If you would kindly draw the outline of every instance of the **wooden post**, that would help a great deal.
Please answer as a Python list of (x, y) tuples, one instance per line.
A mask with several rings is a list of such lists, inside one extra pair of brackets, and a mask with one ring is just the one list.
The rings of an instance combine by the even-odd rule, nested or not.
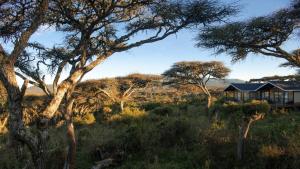
[(244, 92), (241, 92), (241, 99), (243, 103), (244, 101)]
[(294, 92), (293, 90), (293, 94), (292, 98), (293, 96), (293, 102), (292, 100), (293, 104), (294, 105), (295, 105), (294, 96)]
[(285, 96), (286, 92), (285, 91), (282, 92), (283, 94), (282, 98), (283, 96), (283, 105), (285, 105)]

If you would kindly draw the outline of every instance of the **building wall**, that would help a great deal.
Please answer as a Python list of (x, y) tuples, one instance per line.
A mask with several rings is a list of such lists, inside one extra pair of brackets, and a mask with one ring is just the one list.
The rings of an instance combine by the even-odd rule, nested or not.
[(300, 103), (300, 92), (294, 92), (294, 103)]
[(249, 99), (249, 92), (244, 92), (244, 99), (245, 101)]

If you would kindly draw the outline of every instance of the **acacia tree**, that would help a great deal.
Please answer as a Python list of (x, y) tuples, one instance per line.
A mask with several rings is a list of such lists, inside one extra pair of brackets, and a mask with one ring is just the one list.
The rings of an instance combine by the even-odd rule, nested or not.
[[(0, 78), (5, 87), (8, 94), (9, 124), (8, 129), (9, 127), (10, 143), (14, 146), (17, 157), (21, 155), (22, 149), (20, 142), (26, 143), (32, 152), (39, 152), (38, 147), (33, 145), (37, 145), (37, 140), (29, 135), (25, 129), (23, 118), (22, 102), (26, 87), (28, 83), (25, 80), (21, 90), (20, 90), (16, 79), (15, 68), (15, 64), (23, 51), (28, 44), (28, 42), (32, 34), (43, 24), (49, 4), (48, 0), (34, 1), (19, 1), (2, 1), (0, 4), (0, 16), (1, 20), (0, 25), (0, 36), (2, 41), (0, 45)], [(14, 48), (8, 53), (3, 47), (3, 43), (8, 43), (12, 42)], [(40, 153), (35, 153), (31, 155), (37, 166), (39, 162), (36, 160)]]
[(298, 67), (300, 66), (300, 49), (295, 49), (291, 52), (284, 48), (283, 44), (290, 39), (290, 37), (295, 35), (300, 27), (300, 1), (296, 0), (290, 8), (280, 10), (270, 15), (258, 17), (245, 21), (229, 23), (222, 26), (216, 26), (205, 28), (199, 35), (197, 39), (198, 41), (197, 46), (200, 47), (211, 48), (215, 49), (217, 54), (225, 52), (232, 56), (232, 61), (235, 62), (244, 59), (251, 53), (285, 59), (288, 62), (283, 65), (290, 65)]
[(146, 88), (149, 83), (153, 80), (157, 79), (159, 77), (151, 75), (136, 74), (132, 74), (124, 77), (119, 77), (111, 79), (105, 79), (101, 80), (99, 85), (100, 85), (98, 89), (98, 93), (102, 94), (106, 97), (107, 97), (114, 102), (118, 102), (120, 106), (120, 110), (123, 111), (125, 102), (128, 101), (137, 90), (140, 89)]
[[(49, 17), (45, 17), (49, 3), (47, 0), (40, 1), (30, 1), (30, 10), (24, 12), (23, 8), (28, 8), (25, 4), (29, 1), (7, 1), (0, 3), (1, 17), (5, 19), (5, 23), (13, 23), (11, 24), (0, 24), (1, 38), (12, 39), (14, 47), (11, 53), (3, 49), (2, 44), (0, 47), (0, 61), (2, 66), (0, 70), (0, 77), (8, 92), (9, 102), (9, 133), (16, 142), (23, 143), (29, 147), (35, 167), (40, 169), (45, 168), (46, 152), (45, 148), (48, 135), (49, 121), (53, 117), (64, 97), (69, 100), (66, 112), (68, 136), (70, 143), (68, 155), (66, 162), (65, 168), (73, 168), (76, 144), (71, 108), (73, 104), (72, 95), (74, 88), (83, 76), (116, 52), (122, 52), (141, 45), (158, 41), (176, 33), (183, 28), (190, 28), (194, 26), (207, 25), (221, 20), (225, 17), (234, 13), (235, 9), (227, 5), (221, 5), (216, 1), (204, 0), (182, 1), (155, 0), (109, 1), (98, 0), (94, 1), (64, 0), (51, 1)], [(42, 112), (39, 113), (38, 132), (34, 133), (30, 129), (25, 127), (23, 121), (22, 99), (25, 93), (26, 87), (29, 82), (39, 81), (40, 77), (36, 78), (22, 68), (21, 62), (49, 64), (55, 63), (56, 67), (54, 83), (56, 84), (54, 91)], [(20, 59), (26, 47), (30, 46), (29, 39), (32, 35), (45, 20), (50, 25), (55, 25), (58, 31), (66, 32), (65, 43), (61, 46), (44, 50), (41, 58), (39, 57), (33, 59), (31, 55), (25, 55), (25, 61)], [(22, 74), (19, 76), (24, 76), (24, 84), (21, 91), (18, 87), (16, 77), (15, 67), (20, 68)], [(68, 70), (70, 75), (57, 84), (60, 77), (61, 69), (67, 65), (72, 65)], [(134, 39), (134, 36), (147, 32), (142, 38)], [(6, 25), (13, 25), (13, 29), (8, 29)], [(21, 9), (17, 8), (17, 4), (21, 4)], [(41, 81), (37, 84), (43, 86)], [(19, 9), (20, 13), (15, 14)], [(38, 62), (40, 58), (43, 62)], [(17, 63), (19, 59), (21, 63)]]
[(208, 88), (207, 87), (207, 83), (212, 79), (222, 79), (226, 77), (229, 73), (231, 71), (221, 62), (216, 61), (206, 62), (193, 61), (191, 62), (179, 62), (174, 64), (170, 69), (163, 73), (163, 75), (165, 78), (165, 84), (169, 84), (184, 85), (189, 84), (194, 85), (200, 88), (203, 93), (207, 96), (207, 109), (211, 108), (212, 102), (212, 97), (210, 92)]

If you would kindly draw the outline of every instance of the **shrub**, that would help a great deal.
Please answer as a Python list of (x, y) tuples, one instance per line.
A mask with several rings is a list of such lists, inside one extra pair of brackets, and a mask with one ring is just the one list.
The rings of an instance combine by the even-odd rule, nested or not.
[(164, 147), (170, 147), (178, 145), (188, 145), (192, 142), (195, 135), (195, 132), (191, 126), (191, 125), (187, 119), (183, 118), (178, 118), (180, 119), (168, 119), (164, 120), (160, 123), (158, 127), (159, 131), (160, 139), (159, 138), (160, 144)]
[(163, 107), (158, 107), (152, 110), (151, 112), (157, 115), (163, 116), (167, 115), (171, 115), (173, 112), (173, 108), (169, 106), (161, 106)]
[(121, 113), (113, 115), (107, 120), (110, 122), (116, 121), (131, 122), (129, 121), (134, 120), (142, 118), (146, 116), (148, 114), (143, 110), (141, 110), (137, 108), (132, 108), (126, 107)]
[(186, 95), (185, 98), (187, 103), (190, 104), (194, 104), (199, 105), (199, 103), (202, 103), (203, 105), (206, 104), (207, 99), (205, 95), (203, 94), (188, 94), (190, 95)]
[(226, 103), (225, 103), (221, 106), (219, 107), (223, 113), (228, 114), (239, 112), (240, 112), (244, 109), (242, 109), (242, 104), (241, 104), (234, 102), (228, 102)]
[(269, 112), (270, 110), (270, 105), (265, 101), (253, 100), (251, 101), (243, 104), (243, 112), (244, 114), (249, 116), (259, 113), (264, 113), (264, 114)]
[(142, 104), (142, 108), (146, 111), (149, 111), (159, 107), (163, 105), (162, 104), (158, 102), (150, 102), (148, 103), (147, 103), (143, 105)]
[(260, 152), (261, 156), (266, 157), (270, 157), (272, 158), (279, 157), (285, 154), (284, 149), (280, 147), (279, 147), (276, 145), (269, 145), (267, 146), (263, 145), (260, 150)]
[(106, 113), (111, 113), (112, 111), (113, 110), (109, 107), (105, 106), (104, 108), (103, 106), (103, 112)]
[(104, 106), (102, 109), (102, 110), (98, 115), (97, 113), (97, 118), (100, 117), (101, 119), (100, 118), (101, 122), (104, 118), (105, 120), (110, 118), (114, 113), (112, 109), (108, 106)]
[(223, 103), (222, 105), (218, 104), (215, 105), (214, 108), (217, 109), (226, 114), (241, 112), (245, 115), (250, 116), (259, 113), (267, 113), (269, 112), (271, 107), (270, 106), (266, 101), (253, 100), (251, 101), (246, 103), (242, 103), (232, 102), (231, 101)]
[(93, 113), (85, 113), (85, 114), (79, 116), (75, 116), (73, 119), (75, 124), (76, 123), (82, 125), (89, 125), (95, 123), (96, 120)]

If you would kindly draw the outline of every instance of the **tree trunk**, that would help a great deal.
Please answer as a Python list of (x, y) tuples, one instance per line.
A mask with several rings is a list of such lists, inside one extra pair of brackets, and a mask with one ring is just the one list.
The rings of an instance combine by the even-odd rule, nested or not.
[(244, 158), (245, 150), (245, 143), (250, 127), (250, 126), (253, 121), (252, 119), (244, 119), (244, 120), (241, 126), (239, 126), (239, 136), (237, 148), (237, 156), (238, 160), (242, 160)]
[(22, 99), (21, 93), (20, 91), (17, 83), (13, 64), (8, 61), (1, 66), (0, 74), (0, 78), (4, 85), (7, 91), (8, 97), (8, 103), (9, 117), (8, 121), (9, 121), (8, 125), (9, 135), (9, 144), (14, 150), (19, 160), (17, 161), (23, 161), (20, 159), (22, 155), (22, 146), (20, 142), (18, 142), (18, 133), (24, 126), (23, 120)]
[(71, 97), (73, 91), (68, 91), (66, 99), (66, 107), (65, 118), (67, 126), (67, 130), (68, 146), (67, 150), (68, 148), (67, 156), (65, 162), (64, 169), (74, 169), (75, 167), (76, 149), (76, 140), (75, 131), (72, 119), (73, 115), (73, 108), (74, 98)]
[(120, 101), (120, 107), (122, 113), (124, 109), (124, 101), (122, 101), (124, 100)]
[(210, 95), (208, 95), (207, 102), (207, 109), (210, 109), (212, 105), (212, 96)]
[(14, 69), (14, 65), (7, 60), (0, 69), (0, 78), (3, 83), (4, 84), (8, 94), (8, 103), (9, 117), (8, 121), (9, 139), (9, 145), (13, 148), (17, 158), (19, 164), (24, 165), (23, 153), (24, 143), (28, 146), (32, 156), (33, 163), (36, 169), (44, 169), (45, 161), (46, 157), (45, 155), (46, 151), (45, 147), (45, 143), (47, 139), (47, 133), (45, 130), (39, 131), (38, 137), (34, 137), (32, 134), (28, 132), (24, 125), (23, 119), (23, 115), (22, 100), (23, 97), (16, 80), (16, 75)]
[(48, 130), (44, 129), (40, 130), (39, 129), (38, 136), (38, 143), (37, 148), (36, 150), (32, 152), (32, 158), (35, 168), (36, 169), (45, 169), (47, 168), (46, 163), (48, 158), (47, 157), (47, 142), (49, 134), (48, 135)]
[(212, 117), (212, 112), (211, 114), (210, 109), (212, 105), (212, 98), (210, 94), (207, 94), (207, 103), (206, 112), (208, 116), (209, 121), (211, 121)]
[(239, 135), (237, 147), (237, 158), (238, 160), (242, 160), (244, 156), (244, 150), (245, 152), (244, 148), (245, 140), (243, 136), (243, 127), (241, 126), (239, 126)]

